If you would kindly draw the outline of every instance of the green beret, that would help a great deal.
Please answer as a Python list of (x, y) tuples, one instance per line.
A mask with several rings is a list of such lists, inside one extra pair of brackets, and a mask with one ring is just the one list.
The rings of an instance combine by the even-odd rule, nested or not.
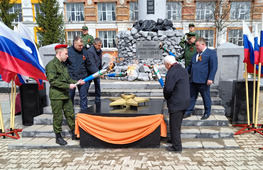
[(189, 26), (190, 28), (191, 26), (195, 27), (194, 23), (190, 23)]
[(88, 30), (88, 27), (87, 26), (83, 26), (82, 29), (83, 30)]

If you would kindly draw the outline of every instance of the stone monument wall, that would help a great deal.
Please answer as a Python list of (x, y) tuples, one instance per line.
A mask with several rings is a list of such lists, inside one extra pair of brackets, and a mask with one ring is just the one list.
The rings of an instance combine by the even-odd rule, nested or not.
[[(166, 70), (163, 64), (163, 57), (169, 54), (159, 49), (159, 43), (162, 42), (163, 46), (167, 48), (170, 51), (177, 56), (179, 56), (183, 53), (183, 49), (179, 45), (181, 40), (184, 35), (182, 30), (174, 30), (172, 29), (164, 31), (159, 29), (157, 32), (147, 31), (138, 31), (134, 26), (131, 30), (123, 31), (119, 31), (117, 35), (118, 41), (118, 57), (122, 59), (122, 62), (120, 63), (114, 68), (116, 73), (120, 72), (127, 71), (128, 67), (133, 64), (137, 64), (136, 71), (137, 79), (136, 76), (127, 80), (153, 80), (152, 75), (150, 70), (145, 68), (145, 65), (157, 65), (160, 72), (163, 77), (166, 72)], [(144, 50), (143, 46), (148, 46), (152, 48), (152, 55), (147, 54), (146, 49), (143, 51), (137, 51), (140, 50)], [(124, 77), (120, 79), (125, 79)]]

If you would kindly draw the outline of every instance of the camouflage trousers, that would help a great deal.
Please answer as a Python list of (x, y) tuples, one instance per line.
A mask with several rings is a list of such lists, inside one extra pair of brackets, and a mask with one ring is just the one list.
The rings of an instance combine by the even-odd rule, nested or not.
[(71, 99), (65, 99), (61, 100), (57, 99), (59, 100), (51, 100), (51, 105), (53, 116), (53, 127), (54, 133), (61, 133), (62, 131), (63, 113), (67, 121), (68, 127), (69, 125), (70, 130), (73, 130), (75, 127), (75, 116)]

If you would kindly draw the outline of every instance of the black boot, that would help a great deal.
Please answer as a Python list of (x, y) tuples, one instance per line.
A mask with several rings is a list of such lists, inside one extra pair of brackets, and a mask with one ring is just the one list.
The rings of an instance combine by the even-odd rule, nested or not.
[(74, 129), (71, 131), (72, 135), (72, 140), (77, 140), (80, 139), (76, 137), (78, 136), (75, 135), (75, 129)]
[(67, 145), (67, 143), (62, 137), (60, 133), (56, 133), (55, 136), (56, 134), (56, 143), (60, 145)]

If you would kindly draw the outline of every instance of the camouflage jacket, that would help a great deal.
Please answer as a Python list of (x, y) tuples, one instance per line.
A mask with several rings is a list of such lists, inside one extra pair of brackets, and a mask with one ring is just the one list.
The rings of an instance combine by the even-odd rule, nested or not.
[(71, 83), (76, 83), (78, 82), (72, 79), (71, 79), (68, 73), (67, 67), (62, 63), (55, 57), (54, 59), (49, 62), (46, 66), (46, 72), (47, 78), (50, 84), (49, 98), (52, 99), (69, 99), (69, 87)]
[(180, 59), (183, 59), (184, 57), (185, 61), (185, 68), (187, 68), (187, 67), (190, 63), (193, 55), (198, 51), (196, 51), (196, 47), (195, 43), (191, 44), (191, 45), (187, 43), (186, 42), (184, 53), (183, 53), (181, 57), (180, 55)]
[(90, 47), (93, 45), (94, 41), (94, 39), (92, 35), (88, 34), (84, 35), (81, 36), (81, 37), (83, 40), (83, 46), (86, 48), (87, 43)]

